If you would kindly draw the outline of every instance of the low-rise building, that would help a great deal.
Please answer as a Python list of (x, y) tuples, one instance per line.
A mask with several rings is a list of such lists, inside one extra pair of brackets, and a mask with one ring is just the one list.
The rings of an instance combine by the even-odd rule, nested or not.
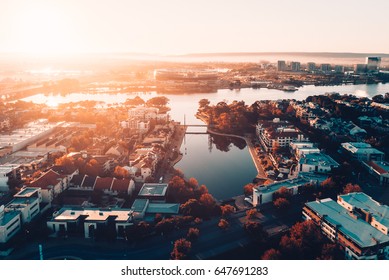
[(386, 235), (388, 235), (389, 231), (389, 208), (387, 205), (383, 205), (374, 200), (369, 196), (362, 192), (356, 192), (343, 195), (339, 195), (337, 201), (340, 205), (349, 211), (357, 214), (372, 226)]
[(29, 187), (40, 188), (42, 192), (43, 202), (50, 203), (57, 195), (61, 193), (68, 188), (68, 177), (65, 175), (61, 175), (51, 169), (45, 173), (35, 180), (28, 185)]
[(303, 209), (303, 218), (307, 220), (312, 220), (331, 241), (340, 245), (344, 248), (346, 259), (389, 259), (389, 237), (369, 224), (356, 213), (347, 209), (331, 199), (328, 198), (306, 203)]
[(287, 188), (292, 195), (297, 195), (299, 192), (299, 188), (307, 184), (314, 184), (318, 185), (325, 180), (328, 176), (318, 174), (304, 173), (300, 173), (298, 177), (294, 179), (289, 179), (281, 181), (266, 185), (262, 185), (255, 188), (253, 188), (253, 206), (256, 206), (272, 202), (273, 200), (273, 194), (283, 187)]
[(164, 216), (167, 215), (171, 216), (172, 215), (178, 215), (179, 211), (180, 204), (178, 203), (154, 203), (149, 200), (150, 199), (146, 199), (142, 198), (144, 199), (136, 199), (133, 204), (131, 208), (133, 211), (133, 215), (134, 219), (139, 220), (147, 219), (147, 216), (151, 218), (153, 220), (155, 216), (155, 214), (160, 214)]
[(168, 184), (164, 183), (144, 183), (137, 197), (147, 199), (154, 201), (154, 200), (159, 201), (165, 201), (168, 189)]
[(327, 173), (331, 173), (332, 170), (339, 167), (339, 164), (328, 155), (323, 153), (307, 153), (302, 155), (299, 161), (299, 172), (308, 172)]
[(14, 210), (10, 211), (5, 209), (4, 205), (0, 206), (0, 243), (5, 243), (9, 241), (14, 235), (20, 231), (21, 227), (21, 218), (20, 211)]
[(0, 192), (5, 192), (9, 191), (9, 181), (12, 180), (17, 179), (15, 180), (21, 179), (20, 170), (20, 165), (10, 164), (6, 164), (8, 165), (0, 165)]
[(389, 163), (386, 161), (368, 161), (370, 162), (365, 162), (363, 163), (369, 172), (371, 174), (379, 180), (381, 186), (389, 186)]
[(309, 140), (301, 131), (289, 123), (285, 121), (281, 121), (277, 117), (272, 121), (262, 121), (257, 124), (256, 129), (256, 133), (261, 143), (267, 152), (272, 151), (275, 146), (282, 147), (287, 147), (293, 142), (305, 142)]
[(133, 211), (130, 209), (117, 209), (113, 210), (109, 209), (101, 210), (103, 209), (87, 208), (82, 209), (62, 208), (59, 211), (54, 213), (52, 219), (46, 223), (48, 228), (54, 232), (60, 234), (82, 233), (85, 238), (93, 238), (99, 235), (104, 235), (105, 232), (115, 233), (117, 238), (124, 238), (126, 228), (127, 228), (133, 225)]
[(360, 161), (383, 161), (384, 159), (385, 154), (382, 152), (372, 147), (370, 144), (362, 142), (346, 142), (348, 143), (343, 143), (341, 144), (343, 152)]
[(42, 201), (42, 196), (40, 188), (28, 188), (30, 187), (23, 189), (18, 193), (14, 195), (14, 199), (5, 206), (5, 210), (10, 212), (11, 211), (19, 211), (21, 216), (21, 223), (29, 223), (35, 217), (40, 214), (40, 204)]

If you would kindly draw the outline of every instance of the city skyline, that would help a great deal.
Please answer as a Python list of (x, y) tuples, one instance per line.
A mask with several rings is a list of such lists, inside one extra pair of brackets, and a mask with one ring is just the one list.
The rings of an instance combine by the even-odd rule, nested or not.
[(209, 3), (202, 1), (188, 1), (184, 3), (174, 0), (160, 1), (115, 1), (115, 3), (104, 1), (95, 2), (87, 0), (80, 3), (75, 1), (58, 1), (54, 3), (46, 0), (41, 0), (30, 3), (26, 1), (13, 1), (5, 0), (0, 3), (0, 52), (19, 52), (39, 55), (48, 54), (134, 52), (164, 55), (198, 53), (263, 52), (340, 52), (363, 53), (389, 53), (389, 39), (383, 35), (389, 20), (384, 14), (389, 6), (388, 2), (380, 0), (375, 2), (377, 8), (372, 12), (371, 5), (360, 1), (345, 1), (339, 2), (331, 1), (311, 2), (303, 0), (295, 1), (245, 1), (244, 5), (236, 1), (213, 1)]

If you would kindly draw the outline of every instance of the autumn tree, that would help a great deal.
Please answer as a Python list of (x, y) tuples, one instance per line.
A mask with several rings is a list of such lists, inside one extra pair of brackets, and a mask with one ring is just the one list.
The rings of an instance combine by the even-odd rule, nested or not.
[(363, 191), (361, 187), (357, 184), (348, 183), (344, 188), (343, 190), (343, 194), (346, 194), (354, 192), (361, 192)]
[(229, 225), (228, 221), (224, 219), (220, 219), (219, 224), (218, 222), (218, 227), (224, 230), (226, 230), (229, 226)]
[(253, 208), (246, 211), (246, 218), (249, 220), (254, 219), (256, 216), (258, 212), (257, 209)]
[(290, 201), (284, 198), (280, 197), (273, 202), (274, 207), (281, 212), (285, 212), (290, 206)]
[(207, 99), (201, 99), (199, 102), (199, 108), (202, 109), (207, 107), (208, 105), (209, 107), (210, 101)]
[(274, 201), (279, 198), (290, 199), (292, 196), (291, 192), (287, 188), (283, 186), (284, 187), (282, 187), (275, 192), (274, 191), (273, 197), (273, 201)]
[(317, 227), (312, 220), (309, 221), (299, 222), (292, 226), (290, 230), (288, 235), (284, 235), (281, 239), (280, 244), (280, 250), (283, 256), (287, 259), (314, 259), (320, 255), (323, 242), (323, 237), (320, 231)]
[(56, 159), (55, 161), (55, 165), (59, 166), (63, 166), (65, 170), (69, 171), (74, 169), (75, 167), (75, 161), (73, 157), (68, 157), (66, 155)]
[(264, 253), (261, 258), (263, 260), (277, 260), (281, 259), (281, 255), (280, 251), (272, 248), (273, 249), (270, 249), (264, 252)]
[(243, 187), (244, 193), (247, 197), (248, 196), (253, 194), (253, 190), (255, 186), (253, 183), (248, 183), (250, 184), (247, 184)]
[(171, 253), (171, 259), (176, 260), (186, 259), (191, 249), (191, 242), (183, 238), (180, 239), (175, 241), (173, 250)]
[(169, 99), (167, 97), (163, 96), (157, 96), (152, 98), (148, 100), (147, 99), (146, 105), (152, 107), (166, 107), (167, 103), (168, 105)]
[(145, 102), (141, 97), (137, 96), (136, 96), (132, 99), (128, 99), (123, 103), (126, 105), (130, 105), (134, 106), (141, 105), (145, 104)]
[(95, 159), (91, 159), (86, 165), (86, 169), (85, 171), (87, 175), (92, 176), (98, 176), (100, 171), (100, 167), (98, 163)]
[(182, 204), (181, 203), (180, 209), (182, 213), (182, 214), (197, 217), (202, 217), (203, 210), (201, 205), (199, 201), (196, 199), (189, 199), (188, 201)]
[(164, 234), (166, 234), (172, 232), (175, 226), (173, 219), (163, 219), (155, 225), (155, 229), (157, 233)]
[(113, 173), (114, 177), (115, 177), (119, 179), (128, 178), (130, 177), (129, 171), (125, 169), (125, 168), (118, 165), (119, 166), (116, 166), (114, 170), (114, 175)]
[(224, 205), (220, 207), (222, 215), (222, 217), (226, 217), (235, 212), (235, 207), (231, 205), (227, 204), (228, 205)]
[(244, 228), (246, 232), (247, 232), (249, 236), (256, 240), (262, 240), (267, 237), (267, 233), (264, 231), (262, 225), (258, 222), (248, 221), (244, 224)]
[(191, 227), (192, 228), (189, 228), (187, 235), (187, 239), (191, 241), (197, 240), (199, 236), (200, 231), (199, 230), (199, 229)]

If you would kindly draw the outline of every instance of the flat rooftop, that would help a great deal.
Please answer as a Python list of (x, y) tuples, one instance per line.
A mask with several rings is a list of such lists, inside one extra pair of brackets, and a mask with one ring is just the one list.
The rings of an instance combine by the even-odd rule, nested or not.
[(110, 217), (115, 217), (115, 221), (119, 221), (124, 222), (130, 219), (132, 213), (132, 209), (109, 210), (110, 209), (104, 210), (92, 208), (86, 209), (75, 209), (63, 208), (59, 210), (59, 211), (57, 216), (53, 217), (52, 221), (73, 221), (78, 219), (81, 217), (85, 217), (85, 221), (106, 221)]
[(299, 161), (300, 164), (304, 164), (322, 166), (339, 166), (339, 164), (328, 155), (327, 154), (319, 153), (311, 153), (309, 154), (305, 154)]
[(370, 213), (374, 218), (375, 220), (389, 228), (389, 208), (387, 205), (383, 205), (374, 200), (369, 196), (362, 192), (355, 193), (351, 193), (344, 195), (338, 196), (347, 203), (357, 208), (362, 209), (366, 212)]
[(131, 207), (131, 211), (132, 210), (135, 212), (141, 213), (145, 211), (148, 205), (149, 200), (147, 199), (135, 199)]
[(259, 191), (262, 193), (272, 193), (276, 191), (282, 187), (286, 187), (287, 189), (301, 186), (308, 183), (313, 182), (319, 182), (319, 183), (325, 180), (329, 176), (324, 176), (319, 174), (305, 173), (300, 173), (299, 177), (298, 177), (294, 179), (289, 179), (281, 181), (276, 182), (268, 185), (262, 186), (259, 187), (254, 190)]
[(20, 215), (21, 212), (17, 210), (15, 211), (6, 211), (2, 210), (4, 211), (4, 215), (2, 219), (0, 219), (0, 227), (3, 226), (5, 226), (12, 220), (17, 216)]
[(14, 197), (30, 197), (34, 194), (39, 191), (37, 188), (32, 188), (28, 187), (26, 188), (25, 188), (20, 191), (16, 194), (15, 195)]
[(371, 145), (366, 143), (358, 142), (349, 142), (345, 143), (341, 143), (342, 147), (352, 153), (363, 154), (374, 154), (372, 153), (380, 154), (384, 154), (383, 152), (378, 150), (378, 149), (371, 147)]
[(370, 247), (378, 244), (379, 243), (389, 243), (389, 237), (379, 231), (363, 220), (354, 218), (350, 216), (348, 211), (336, 202), (331, 199), (324, 199), (319, 201), (314, 201), (306, 203), (306, 206), (315, 212), (321, 217), (328, 223), (334, 226), (337, 226), (339, 231), (351, 239), (362, 248)]
[(149, 203), (149, 204), (146, 210), (146, 213), (154, 214), (158, 213), (163, 214), (178, 214), (179, 210), (180, 204), (176, 203)]
[(371, 161), (367, 163), (365, 163), (374, 169), (377, 172), (382, 175), (383, 174), (389, 173), (389, 162), (385, 161)]
[(0, 165), (0, 174), (6, 174), (13, 171), (15, 169), (19, 167), (21, 165), (15, 164), (6, 164), (4, 165)]
[(168, 184), (149, 183), (145, 183), (139, 192), (138, 196), (165, 196), (168, 186)]

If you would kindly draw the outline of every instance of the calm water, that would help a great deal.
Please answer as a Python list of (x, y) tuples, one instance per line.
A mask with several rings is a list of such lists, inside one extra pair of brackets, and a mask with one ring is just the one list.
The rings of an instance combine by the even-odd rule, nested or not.
[[(296, 99), (301, 101), (311, 95), (320, 95), (329, 92), (338, 92), (341, 94), (353, 94), (360, 97), (372, 97), (377, 94), (384, 94), (389, 91), (389, 83), (385, 84), (361, 85), (325, 86), (305, 86), (294, 92), (287, 92), (271, 89), (255, 89), (247, 88), (239, 90), (231, 90), (227, 89), (219, 90), (215, 93), (196, 93), (176, 95), (165, 95), (170, 99), (171, 115), (174, 120), (183, 122), (185, 114), (187, 123), (194, 124), (202, 123), (194, 117), (198, 107), (198, 101), (203, 98), (207, 98), (214, 104), (224, 100), (230, 102), (234, 100), (244, 100), (247, 104), (251, 104), (258, 100)], [(133, 98), (136, 94), (146, 100), (157, 95), (156, 91), (147, 93), (113, 94), (100, 93), (96, 94), (74, 93), (66, 95), (49, 95), (39, 94), (22, 99), (26, 101), (31, 101), (35, 103), (45, 103), (50, 105), (87, 100), (92, 100), (104, 102), (107, 104), (112, 104), (124, 102), (128, 98)]]
[(253, 163), (247, 147), (241, 150), (230, 143), (228, 152), (220, 151), (213, 142), (209, 148), (209, 134), (198, 135), (188, 134), (185, 137), (185, 141), (181, 147), (181, 151), (184, 155), (183, 159), (175, 167), (182, 170), (187, 178), (194, 177), (199, 181), (199, 184), (205, 184), (208, 188), (209, 192), (217, 199), (226, 199), (234, 196), (243, 194), (243, 186), (251, 181), (258, 174)]
[[(180, 150), (184, 153), (183, 159), (175, 166), (182, 170), (188, 178), (195, 177), (201, 184), (205, 184), (211, 193), (218, 199), (224, 199), (243, 193), (242, 189), (244, 185), (252, 181), (257, 173), (247, 148), (241, 149), (231, 144), (228, 152), (218, 150), (215, 144), (211, 144), (211, 149), (209, 149), (209, 135), (196, 135), (188, 134)], [(185, 114), (187, 124), (203, 124), (194, 116), (198, 108), (198, 101), (203, 98), (209, 99), (213, 105), (221, 101), (245, 100), (246, 104), (251, 104), (258, 100), (296, 99), (302, 100), (311, 95), (320, 95), (329, 92), (338, 92), (342, 94), (352, 94), (362, 97), (372, 97), (377, 94), (383, 94), (389, 91), (389, 84), (379, 84), (377, 85), (351, 85), (322, 87), (306, 86), (292, 93), (269, 89), (220, 90), (215, 93), (211, 93), (172, 95), (165, 95), (170, 99), (171, 115), (174, 120), (183, 122)], [(112, 94), (92, 94), (74, 93), (63, 96), (57, 95), (47, 95), (39, 94), (22, 100), (38, 103), (45, 103), (51, 106), (56, 104), (86, 100), (100, 101), (112, 105), (123, 102), (128, 98), (133, 98), (136, 94), (146, 100), (157, 95), (154, 91), (150, 93)]]

